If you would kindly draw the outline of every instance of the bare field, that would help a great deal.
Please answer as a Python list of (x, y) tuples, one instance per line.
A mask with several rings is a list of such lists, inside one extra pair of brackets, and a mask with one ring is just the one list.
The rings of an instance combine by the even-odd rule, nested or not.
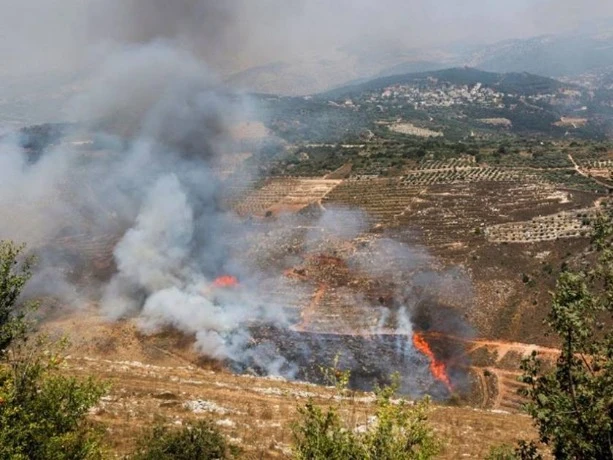
[(486, 124), (497, 126), (512, 127), (512, 121), (506, 118), (483, 118), (485, 119), (481, 119), (477, 120), (480, 121)]
[(236, 212), (241, 215), (263, 216), (267, 214), (277, 214), (281, 212), (296, 212), (312, 204), (318, 203), (337, 186), (342, 182), (341, 180), (306, 178), (284, 178), (280, 179), (270, 179), (263, 187), (246, 197), (234, 207)]
[(401, 134), (403, 134), (421, 137), (442, 137), (444, 133), (424, 128), (421, 128), (407, 122), (401, 123), (395, 123), (390, 125), (389, 129), (394, 132)]
[(586, 118), (570, 117), (562, 117), (559, 121), (555, 123), (556, 126), (569, 127), (576, 128), (584, 126), (588, 123), (588, 119)]
[[(323, 208), (346, 208), (363, 210), (368, 223), (368, 229), (352, 241), (339, 246), (332, 243), (322, 250), (326, 253), (333, 252), (341, 264), (351, 261), (356, 248), (366, 251), (382, 237), (396, 239), (411, 248), (429, 254), (432, 267), (438, 271), (455, 270), (473, 286), (473, 298), (453, 301), (454, 293), (443, 300), (466, 318), (479, 337), (520, 341), (528, 337), (536, 343), (549, 344), (542, 335), (540, 320), (546, 313), (549, 291), (553, 286), (556, 268), (564, 261), (570, 247), (585, 247), (587, 240), (583, 231), (584, 220), (600, 197), (592, 193), (559, 189), (545, 182), (501, 181), (450, 182), (427, 185), (415, 185), (404, 178), (365, 178), (340, 181), (320, 200)], [(356, 299), (387, 299), (386, 287), (369, 288), (376, 278), (377, 267), (370, 267), (368, 275), (339, 269), (338, 265), (304, 254), (296, 234), (286, 241), (281, 234), (268, 242), (264, 247), (281, 248), (299, 256), (299, 263), (292, 269), (300, 274), (299, 282), (319, 292), (316, 302), (305, 304), (312, 327), (330, 332), (358, 327), (359, 321), (350, 318), (362, 318), (364, 328), (378, 320), (374, 316), (371, 320)], [(398, 268), (396, 282), (409, 283), (411, 274)], [(522, 273), (539, 282), (527, 292)], [(388, 253), (385, 265), (386, 270), (394, 265), (393, 255)], [(306, 218), (304, 225), (312, 225), (312, 218)], [(505, 245), (514, 239), (516, 248)], [(275, 264), (269, 257), (265, 264)], [(260, 191), (254, 191), (253, 198), (257, 197)]]
[(230, 134), (234, 139), (245, 140), (260, 139), (268, 137), (272, 134), (270, 132), (263, 123), (252, 121), (248, 122), (244, 122), (238, 123), (232, 126), (230, 130)]

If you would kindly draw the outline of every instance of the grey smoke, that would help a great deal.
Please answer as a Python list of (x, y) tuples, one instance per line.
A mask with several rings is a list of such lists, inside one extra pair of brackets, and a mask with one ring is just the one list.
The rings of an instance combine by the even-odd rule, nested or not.
[(165, 42), (154, 41), (145, 45), (125, 47), (108, 57), (101, 68), (96, 70), (85, 92), (72, 102), (70, 113), (75, 120), (93, 123), (92, 129), (101, 128), (110, 133), (153, 142), (184, 153), (196, 153), (201, 157), (213, 155), (221, 146), (214, 143), (225, 141), (229, 102), (220, 98), (219, 84), (207, 66), (190, 53)]
[(423, 0), (384, 0), (376, 2), (368, 0), (258, 0), (179, 0), (170, 2), (157, 0), (1, 0), (0, 5), (0, 58), (3, 63), (2, 73), (16, 75), (54, 71), (63, 72), (95, 65), (100, 53), (129, 44), (142, 44), (161, 39), (169, 41), (205, 60), (223, 74), (280, 61), (294, 62), (313, 57), (319, 59), (337, 56), (342, 47), (352, 45), (364, 48), (379, 42), (382, 53), (395, 52), (394, 43), (414, 49), (446, 44), (491, 42), (497, 40), (563, 32), (584, 23), (613, 15), (611, 2), (596, 0), (585, 2), (542, 0), (522, 0), (511, 2), (469, 0), (464, 2), (445, 0), (430, 2)]
[(133, 228), (128, 231), (114, 251), (118, 271), (133, 284), (144, 287), (153, 292), (171, 287), (181, 282), (185, 277), (184, 271), (189, 269), (189, 248), (193, 235), (194, 217), (187, 198), (176, 175), (162, 176), (150, 189)]
[[(287, 327), (283, 304), (263, 302), (255, 285), (263, 285), (268, 275), (239, 266), (230, 255), (243, 230), (232, 215), (223, 211), (220, 201), (221, 186), (213, 168), (216, 161), (230, 148), (229, 126), (250, 111), (247, 97), (230, 93), (221, 86), (206, 65), (195, 56), (167, 42), (156, 41), (148, 44), (125, 46), (102, 61), (85, 91), (70, 104), (69, 111), (82, 122), (58, 145), (45, 152), (39, 161), (32, 163), (16, 137), (5, 138), (1, 144), (0, 197), (0, 237), (26, 242), (41, 258), (30, 294), (54, 296), (76, 308), (85, 300), (100, 300), (101, 311), (112, 319), (136, 317), (143, 331), (151, 334), (170, 326), (195, 337), (196, 351), (215, 358), (254, 363), (262, 369), (292, 371), (280, 357), (250, 344), (249, 326), (255, 322)], [(113, 246), (114, 273), (111, 278), (98, 280), (90, 269), (97, 252), (108, 251)], [(215, 278), (231, 271), (241, 279), (242, 289), (224, 293), (211, 287)], [(91, 139), (92, 148), (82, 147), (82, 139)], [(93, 253), (82, 259), (91, 244)], [(105, 247), (96, 246), (101, 239)]]
[[(161, 176), (148, 192), (134, 226), (127, 232), (117, 246), (114, 253), (118, 271), (105, 292), (101, 309), (115, 317), (137, 312), (143, 330), (152, 334), (165, 328), (172, 327), (196, 337), (195, 349), (201, 353), (214, 358), (244, 361), (245, 345), (249, 337), (247, 326), (254, 321), (287, 326), (283, 314), (274, 305), (268, 304), (263, 308), (259, 303), (257, 291), (216, 292), (211, 289), (212, 279), (207, 277), (202, 267), (215, 268), (215, 251), (226, 243), (225, 234), (211, 235), (211, 244), (200, 249), (205, 259), (194, 259), (196, 232), (204, 230), (197, 225), (188, 197), (176, 175)], [(204, 219), (215, 220), (223, 219), (223, 214), (207, 213)], [(144, 294), (140, 297), (134, 295), (139, 291)], [(144, 297), (144, 305), (137, 304)], [(205, 260), (210, 255), (212, 260)]]
[[(279, 36), (269, 32), (276, 24), (289, 33), (296, 20), (306, 32), (307, 19), (316, 19), (319, 12), (334, 11), (322, 17), (324, 31), (316, 41), (343, 41), (332, 25), (340, 25), (342, 30), (368, 25), (366, 20), (379, 10), (372, 4), (352, 2), (347, 18), (342, 14), (349, 4), (287, 2), (283, 7), (278, 1), (217, 3), (189, 1), (171, 3), (134, 1), (128, 2), (85, 2), (75, 8), (103, 8), (95, 19), (101, 27), (80, 27), (78, 21), (57, 38), (61, 41), (71, 36), (73, 51), (66, 58), (88, 60), (86, 84), (66, 110), (79, 124), (63, 143), (47, 151), (38, 162), (31, 164), (16, 139), (6, 138), (0, 146), (0, 237), (25, 241), (42, 256), (34, 284), (36, 293), (51, 294), (78, 305), (82, 299), (99, 299), (102, 311), (113, 319), (136, 316), (144, 332), (154, 333), (171, 326), (195, 337), (195, 349), (209, 356), (252, 364), (273, 373), (292, 375), (295, 369), (270, 347), (253, 345), (249, 327), (256, 323), (288, 329), (293, 321), (284, 312), (293, 299), (283, 297), (271, 302), (264, 291), (267, 286), (284, 286), (282, 277), (231, 257), (246, 229), (220, 207), (220, 183), (211, 165), (230, 148), (228, 126), (249, 111), (249, 100), (240, 94), (228, 94), (209, 67), (225, 67), (223, 60), (236, 50), (239, 59), (268, 59), (268, 49), (262, 55), (248, 56), (251, 49), (273, 44)], [(328, 210), (304, 233), (307, 250), (325, 252), (342, 243), (349, 243), (367, 229), (366, 217), (353, 210)], [(80, 254), (98, 251), (97, 243), (113, 247), (114, 270), (110, 280), (100, 280), (86, 270), (90, 261)], [(418, 270), (429, 258), (414, 250), (403, 253), (396, 247), (387, 252), (375, 247), (374, 253), (404, 255), (405, 264), (396, 270)], [(241, 289), (219, 293), (210, 287), (216, 277), (228, 273), (239, 276)], [(410, 334), (413, 305), (400, 295), (401, 306), (396, 317), (396, 325)], [(62, 25), (62, 16), (55, 10), (48, 23), (35, 21), (35, 37)], [(292, 33), (283, 52), (299, 51), (307, 42)], [(51, 41), (54, 52), (43, 64), (56, 58), (61, 62), (64, 43)], [(92, 58), (89, 47), (77, 48), (90, 40), (99, 46)], [(83, 137), (94, 144), (90, 152), (78, 146)], [(20, 57), (26, 61), (34, 56), (25, 52), (31, 44), (29, 39)], [(104, 36), (109, 17), (116, 28)], [(389, 259), (378, 263), (390, 274)], [(437, 280), (436, 272), (427, 273), (426, 280)], [(60, 12), (65, 6), (53, 3)], [(213, 28), (201, 27), (202, 20)], [(279, 222), (288, 226), (291, 219)]]

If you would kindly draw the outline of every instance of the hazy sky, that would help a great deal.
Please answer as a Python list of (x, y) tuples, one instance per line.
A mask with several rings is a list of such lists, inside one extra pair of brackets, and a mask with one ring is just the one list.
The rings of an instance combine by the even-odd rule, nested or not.
[(513, 0), (317, 0), (6, 0), (0, 0), (0, 74), (18, 74), (51, 69), (66, 70), (96, 58), (102, 44), (120, 44), (157, 39), (175, 40), (201, 56), (224, 73), (277, 60), (296, 60), (306, 56), (322, 56), (344, 44), (376, 39), (393, 40), (411, 47), (423, 47), (457, 42), (474, 43), (564, 31), (588, 21), (613, 16), (613, 0)]

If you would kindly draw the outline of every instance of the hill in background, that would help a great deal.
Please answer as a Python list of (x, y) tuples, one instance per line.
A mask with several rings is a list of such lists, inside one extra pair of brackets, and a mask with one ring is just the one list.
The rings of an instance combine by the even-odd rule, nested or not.
[(327, 59), (313, 58), (303, 58), (293, 61), (271, 63), (234, 74), (227, 80), (232, 84), (255, 91), (292, 95), (313, 94), (352, 82), (358, 82), (374, 78), (407, 73), (429, 71), (458, 66), (468, 66), (499, 73), (527, 72), (557, 78), (572, 78), (585, 82), (611, 74), (613, 66), (613, 47), (610, 40), (613, 35), (613, 23), (604, 21), (597, 27), (579, 29), (571, 33), (507, 40), (491, 44), (461, 44), (425, 49), (417, 49), (385, 41), (370, 40), (344, 46), (332, 51)]

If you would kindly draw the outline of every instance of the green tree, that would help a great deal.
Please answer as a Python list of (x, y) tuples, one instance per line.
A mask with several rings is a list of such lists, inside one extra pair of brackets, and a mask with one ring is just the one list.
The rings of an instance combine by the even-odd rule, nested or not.
[(613, 317), (613, 224), (610, 215), (602, 215), (594, 223), (594, 230), (592, 260), (577, 271), (568, 270), (562, 273), (553, 296), (552, 308), (547, 321), (548, 327), (560, 338), (561, 354), (551, 370), (535, 353), (522, 364), (523, 375), (522, 380), (528, 387), (522, 392), (529, 400), (525, 407), (538, 426), (541, 442), (549, 446), (557, 459), (613, 459), (613, 331), (609, 328)]
[(18, 310), (17, 306), (17, 302), (26, 283), (31, 278), (31, 267), (34, 260), (30, 257), (25, 257), (23, 253), (24, 246), (18, 246), (9, 241), (0, 241), (0, 354), (4, 354), (15, 338), (24, 336), (25, 330), (25, 326), (24, 319), (25, 313), (24, 309)]
[(60, 353), (53, 350), (54, 346), (41, 339), (17, 345), (18, 349), (13, 348), (0, 371), (0, 458), (15, 459), (81, 459), (100, 458), (101, 454), (100, 436), (94, 426), (87, 422), (86, 415), (105, 392), (105, 387), (93, 379), (82, 380), (62, 375), (59, 371), (62, 362)]
[(381, 388), (376, 391), (376, 405), (374, 418), (361, 427), (341, 417), (343, 403), (347, 396), (346, 385), (348, 381), (348, 373), (340, 373), (336, 381), (338, 393), (335, 403), (324, 410), (310, 400), (302, 407), (298, 408), (299, 418), (293, 427), (294, 451), (296, 459), (311, 460), (344, 460), (348, 459), (373, 460), (426, 460), (434, 457), (440, 450), (441, 445), (435, 436), (428, 422), (429, 403), (427, 399), (413, 405), (404, 400), (393, 400), (397, 387), (397, 377), (392, 385)]
[(31, 274), (32, 259), (24, 256), (24, 247), (8, 242), (0, 242), (0, 358), (0, 459), (69, 459), (73, 460), (99, 458), (101, 454), (100, 436), (86, 420), (87, 412), (94, 406), (105, 391), (105, 387), (92, 379), (84, 381), (63, 375), (60, 371), (62, 344), (51, 344), (43, 338), (32, 339), (27, 335), (28, 325), (25, 319), (25, 308), (19, 304), (20, 296)]
[(514, 447), (509, 445), (503, 444), (505, 445), (496, 446), (492, 448), (486, 458), (486, 460), (516, 460), (517, 458), (516, 451)]

